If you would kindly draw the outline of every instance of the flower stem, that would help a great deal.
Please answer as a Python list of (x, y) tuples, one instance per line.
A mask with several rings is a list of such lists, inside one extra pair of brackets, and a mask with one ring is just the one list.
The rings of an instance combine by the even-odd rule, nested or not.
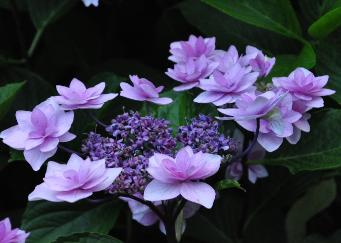
[(63, 150), (68, 153), (72, 154), (76, 154), (81, 157), (83, 156), (79, 153), (69, 148), (65, 147), (62, 145), (58, 145), (58, 149), (59, 148)]
[(97, 124), (103, 127), (104, 128), (108, 127), (109, 126), (105, 124), (96, 118), (93, 113), (89, 111), (88, 113), (87, 111), (88, 114), (96, 123)]

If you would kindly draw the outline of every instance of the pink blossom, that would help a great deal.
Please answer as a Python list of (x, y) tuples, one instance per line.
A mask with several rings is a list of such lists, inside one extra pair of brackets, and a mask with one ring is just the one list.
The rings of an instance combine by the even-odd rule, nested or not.
[(253, 85), (256, 81), (258, 76), (258, 72), (251, 72), (251, 67), (243, 67), (238, 63), (231, 65), (225, 69), (226, 73), (222, 73), (216, 70), (208, 79), (200, 79), (200, 89), (206, 90), (195, 98), (193, 102), (202, 103), (212, 103), (219, 106), (229, 103), (234, 103), (238, 98), (242, 94), (246, 92), (252, 92), (257, 88)]
[(229, 120), (233, 119), (241, 126), (247, 130), (252, 132), (256, 132), (256, 119), (260, 118), (260, 132), (257, 140), (259, 144), (263, 146), (268, 152), (272, 152), (279, 148), (282, 143), (284, 138), (291, 136), (293, 133), (293, 123), (297, 122), (302, 116), (299, 112), (294, 111), (292, 108), (293, 103), (292, 96), (287, 93), (269, 91), (261, 94), (245, 94), (241, 95), (239, 100), (236, 103), (236, 108), (218, 109), (222, 113), (231, 117), (218, 118), (224, 120)]
[(270, 58), (263, 54), (263, 52), (256, 48), (252, 46), (247, 46), (246, 49), (246, 55), (242, 57), (241, 62), (245, 65), (250, 65), (254, 71), (259, 73), (259, 76), (267, 76), (271, 70), (275, 63), (275, 58)]
[(188, 40), (189, 41), (180, 41), (171, 43), (170, 48), (170, 52), (172, 55), (168, 59), (176, 63), (186, 62), (190, 59), (194, 59), (198, 58), (203, 55), (207, 57), (210, 57), (213, 53), (215, 49), (215, 37), (209, 38), (204, 38), (200, 36), (198, 37), (191, 35)]
[(63, 111), (52, 99), (48, 99), (35, 107), (32, 112), (28, 111), (16, 111), (16, 117), (18, 124), (1, 132), (0, 134), (0, 138), (2, 138), (4, 143), (13, 148), (19, 150), (24, 150), (24, 156), (27, 161), (35, 171), (39, 170), (42, 165), (45, 161), (56, 153), (58, 144), (61, 142), (66, 142), (70, 141), (76, 137), (74, 134), (68, 132), (74, 119), (74, 114), (72, 111), (68, 112)]
[(297, 68), (287, 77), (283, 77), (273, 78), (273, 84), (277, 87), (290, 92), (294, 99), (294, 100), (299, 100), (304, 101), (305, 105), (310, 108), (319, 108), (324, 106), (324, 102), (321, 96), (326, 96), (334, 94), (335, 92), (334, 90), (323, 88), (327, 83), (330, 76), (327, 75), (314, 77), (316, 76), (308, 70), (304, 68)]
[(221, 50), (215, 50), (214, 54), (211, 59), (214, 61), (219, 63), (217, 70), (223, 73), (224, 73), (231, 68), (230, 67), (238, 63), (241, 64), (240, 61), (240, 57), (236, 48), (234, 45), (231, 45), (228, 49), (227, 51)]
[(95, 192), (104, 190), (110, 186), (123, 169), (121, 168), (106, 168), (105, 159), (92, 161), (88, 158), (84, 160), (77, 155), (72, 154), (67, 164), (60, 164), (52, 161), (48, 163), (47, 170), (44, 178), (44, 182), (37, 186), (32, 193), (28, 196), (29, 201), (42, 200), (46, 200), (54, 202), (59, 202), (64, 201), (72, 203), (90, 196)]
[(85, 6), (88, 7), (91, 5), (96, 6), (94, 7), (98, 7), (99, 3), (99, 0), (82, 0)]
[(133, 84), (133, 86), (127, 83), (123, 82), (120, 85), (120, 86), (122, 90), (120, 94), (122, 96), (131, 99), (139, 101), (147, 101), (158, 104), (163, 105), (171, 104), (172, 100), (171, 98), (163, 97), (159, 97), (159, 93), (163, 90), (164, 86), (155, 87), (155, 85), (150, 81), (146, 79), (142, 78), (140, 78), (136, 75), (133, 75), (129, 76)]
[(219, 64), (208, 59), (203, 55), (196, 59), (188, 59), (185, 63), (181, 63), (175, 64), (173, 69), (169, 68), (166, 74), (173, 79), (178, 81), (183, 84), (174, 88), (175, 91), (181, 91), (190, 89), (199, 86), (199, 80), (208, 77), (216, 68)]
[(194, 154), (192, 149), (188, 146), (179, 151), (176, 156), (175, 159), (166, 155), (155, 153), (149, 160), (149, 166), (147, 170), (154, 179), (147, 186), (144, 192), (144, 199), (150, 201), (155, 201), (168, 200), (176, 197), (180, 195), (189, 201), (200, 204), (207, 208), (211, 208), (215, 198), (215, 191), (211, 186), (198, 180), (203, 180), (215, 174), (219, 169), (221, 161), (221, 156), (199, 152)]
[(87, 89), (85, 85), (79, 80), (74, 78), (71, 82), (69, 87), (62, 86), (58, 85), (56, 87), (58, 92), (61, 96), (54, 96), (55, 101), (65, 110), (88, 109), (98, 109), (102, 107), (104, 103), (115, 98), (118, 94), (113, 93), (109, 94), (102, 94), (105, 87), (105, 83), (103, 82), (93, 87)]
[(0, 222), (0, 242), (3, 243), (25, 243), (26, 240), (30, 233), (26, 233), (26, 232), (17, 228), (13, 229), (12, 228), (9, 218), (6, 218), (1, 221)]

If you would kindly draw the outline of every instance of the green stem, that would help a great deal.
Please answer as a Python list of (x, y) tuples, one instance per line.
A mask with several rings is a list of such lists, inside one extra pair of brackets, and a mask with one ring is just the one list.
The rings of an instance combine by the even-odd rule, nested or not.
[(41, 27), (43, 28), (38, 29), (33, 39), (30, 47), (27, 53), (27, 57), (30, 58), (32, 57), (35, 51), (40, 40), (45, 29), (45, 27)]

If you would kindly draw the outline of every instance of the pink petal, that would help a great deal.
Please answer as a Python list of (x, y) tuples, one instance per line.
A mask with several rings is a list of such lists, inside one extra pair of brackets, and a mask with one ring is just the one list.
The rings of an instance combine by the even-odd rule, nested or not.
[(161, 105), (166, 105), (171, 103), (174, 101), (171, 98), (163, 97), (159, 98), (151, 98), (147, 99), (148, 101)]
[(211, 208), (215, 199), (215, 195), (216, 195), (215, 191), (212, 187), (205, 183), (201, 182), (187, 182), (181, 184), (181, 194), (183, 197), (189, 201), (202, 205), (207, 208)]
[(217, 106), (221, 106), (227, 104), (227, 103), (231, 103), (235, 102), (236, 99), (237, 98), (232, 95), (227, 94), (225, 95), (219, 99), (212, 103)]
[(38, 171), (46, 160), (51, 157), (56, 153), (57, 149), (57, 148), (51, 151), (45, 153), (40, 151), (39, 148), (35, 148), (33, 149), (24, 151), (24, 156), (26, 160), (31, 166), (34, 171)]
[(102, 176), (106, 179), (99, 184), (93, 187), (91, 187), (91, 190), (96, 192), (97, 191), (101, 191), (107, 188), (112, 184), (122, 171), (122, 168), (107, 168), (106, 171), (106, 173)]
[(59, 137), (59, 141), (62, 142), (68, 142), (74, 139), (75, 137), (76, 139), (76, 135), (69, 132), (68, 132), (63, 135)]
[(57, 138), (47, 138), (39, 147), (40, 151), (43, 152), (48, 152), (57, 148), (59, 141), (59, 139)]
[(321, 89), (320, 91), (312, 93), (314, 94), (312, 95), (319, 96), (326, 96), (331, 95), (335, 93), (335, 91), (330, 89)]
[(324, 102), (322, 98), (320, 97), (314, 97), (311, 101), (307, 101), (306, 104), (307, 106), (315, 108), (320, 108), (324, 106)]
[(74, 113), (73, 111), (69, 111), (67, 112), (61, 111), (56, 114), (56, 123), (55, 125), (56, 131), (53, 135), (53, 137), (59, 137), (63, 135), (70, 130), (72, 124), (74, 119)]
[(278, 137), (272, 134), (268, 134), (260, 133), (257, 140), (260, 145), (266, 150), (269, 152), (272, 152), (278, 149), (282, 143), (283, 142), (283, 138)]
[(294, 126), (293, 132), (294, 133), (290, 136), (286, 138), (289, 143), (292, 144), (297, 144), (301, 136), (301, 130), (295, 127)]
[(215, 101), (219, 99), (224, 96), (224, 93), (211, 91), (205, 91), (198, 95), (193, 101), (197, 103), (210, 103)]
[(73, 79), (72, 80), (69, 87), (73, 90), (77, 92), (78, 93), (82, 93), (86, 91), (86, 87), (83, 82), (82, 82), (79, 80), (75, 78)]
[(191, 89), (198, 86), (199, 84), (199, 82), (188, 82), (173, 88), (174, 91), (183, 91)]
[(161, 154), (157, 153), (153, 153), (155, 154), (150, 158), (149, 159), (149, 164), (147, 170), (147, 171), (153, 178), (165, 183), (172, 183), (177, 182), (177, 178), (171, 174), (164, 168), (163, 163), (164, 160), (167, 160), (175, 162), (173, 158), (166, 155)]
[(150, 201), (156, 201), (167, 200), (172, 199), (176, 197), (180, 194), (181, 184), (177, 184), (164, 183), (157, 180), (152, 180), (146, 187), (144, 193), (144, 199)]
[(45, 183), (43, 183), (41, 184), (36, 186), (33, 192), (29, 194), (28, 199), (29, 201), (44, 200), (50, 201), (53, 202), (61, 202), (62, 200), (57, 198), (56, 196), (56, 192), (53, 191), (49, 189)]
[(81, 190), (79, 189), (78, 191), (77, 189), (75, 190), (64, 192), (58, 192), (56, 195), (57, 199), (71, 203), (73, 203), (80, 200), (88, 197), (92, 195), (93, 194), (91, 191)]
[(18, 123), (18, 126), (22, 129), (30, 129), (32, 128), (31, 117), (32, 112), (28, 111), (23, 111), (18, 110), (20, 111), (16, 111), (16, 119)]
[(121, 81), (120, 86), (122, 90), (120, 93), (121, 96), (131, 99), (141, 101), (145, 100), (147, 98), (142, 93), (127, 83)]
[(5, 130), (0, 133), (0, 138), (2, 138), (4, 143), (11, 147), (15, 149), (22, 150), (25, 148), (26, 138), (27, 140), (28, 136), (27, 132), (20, 129), (18, 125), (16, 125)]
[[(220, 167), (221, 161), (222, 161), (222, 157), (218, 155), (212, 154), (204, 153), (198, 158), (195, 159), (200, 160), (201, 160), (203, 164), (199, 169), (195, 171), (189, 176), (191, 180), (204, 179), (205, 179), (217, 173)], [(197, 155), (196, 153), (195, 157)]]

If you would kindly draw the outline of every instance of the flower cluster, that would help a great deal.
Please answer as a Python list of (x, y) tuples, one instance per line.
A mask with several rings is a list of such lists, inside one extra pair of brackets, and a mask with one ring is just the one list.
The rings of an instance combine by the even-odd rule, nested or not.
[(188, 125), (180, 126), (178, 130), (177, 136), (177, 140), (183, 147), (188, 146), (192, 148), (194, 152), (200, 152), (218, 154), (222, 156), (227, 156), (234, 152), (236, 146), (234, 142), (231, 138), (227, 137), (219, 132), (219, 126), (218, 122), (214, 120), (210, 117), (205, 115), (200, 114), (200, 115), (192, 119)]
[(133, 112), (118, 115), (106, 129), (111, 137), (104, 137), (95, 133), (90, 133), (83, 145), (82, 150), (90, 156), (93, 160), (106, 159), (106, 164), (108, 168), (123, 167), (122, 172), (114, 183), (108, 189), (109, 193), (124, 192), (132, 194), (139, 192), (143, 192), (145, 185), (152, 179), (146, 171), (148, 164), (148, 158), (152, 156), (155, 152), (172, 155), (176, 145), (176, 141), (172, 136), (172, 131), (169, 127), (169, 122), (163, 119), (157, 119), (150, 116), (141, 117), (138, 113)]
[[(310, 128), (308, 121), (311, 115), (307, 112), (313, 108), (319, 108), (324, 106), (322, 97), (335, 93), (335, 91), (324, 88), (328, 80), (328, 75), (316, 77), (309, 71), (304, 68), (297, 68), (287, 77), (273, 78), (272, 88), (265, 92), (256, 88), (255, 83), (258, 79), (268, 75), (275, 63), (275, 58), (268, 58), (263, 52), (252, 46), (247, 46), (244, 55), (239, 55), (237, 50), (234, 46), (230, 46), (227, 51), (221, 50), (215, 50), (215, 38), (206, 38), (191, 36), (188, 41), (175, 42), (171, 44), (169, 59), (177, 63), (173, 70), (169, 69), (167, 74), (176, 80), (184, 83), (181, 87), (189, 88), (198, 87), (204, 91), (195, 98), (193, 102), (204, 103), (212, 103), (217, 106), (229, 104), (228, 108), (219, 108), (218, 111), (228, 116), (219, 119), (226, 120), (234, 120), (242, 127), (251, 132), (259, 132), (258, 143), (269, 152), (274, 151), (279, 148), (285, 137), (291, 144), (296, 144), (301, 136), (301, 131), (309, 132)], [(218, 63), (210, 73), (202, 71), (200, 75), (188, 72), (184, 73), (176, 66), (187, 67), (186, 70), (197, 71), (197, 67), (203, 67), (204, 59), (207, 66)], [(192, 63), (200, 61), (200, 66)], [(186, 75), (180, 79), (180, 75)]]
[(29, 235), (29, 233), (27, 233), (24, 231), (17, 228), (13, 229), (12, 228), (9, 218), (6, 218), (1, 221), (0, 222), (0, 242), (3, 243), (24, 243)]

